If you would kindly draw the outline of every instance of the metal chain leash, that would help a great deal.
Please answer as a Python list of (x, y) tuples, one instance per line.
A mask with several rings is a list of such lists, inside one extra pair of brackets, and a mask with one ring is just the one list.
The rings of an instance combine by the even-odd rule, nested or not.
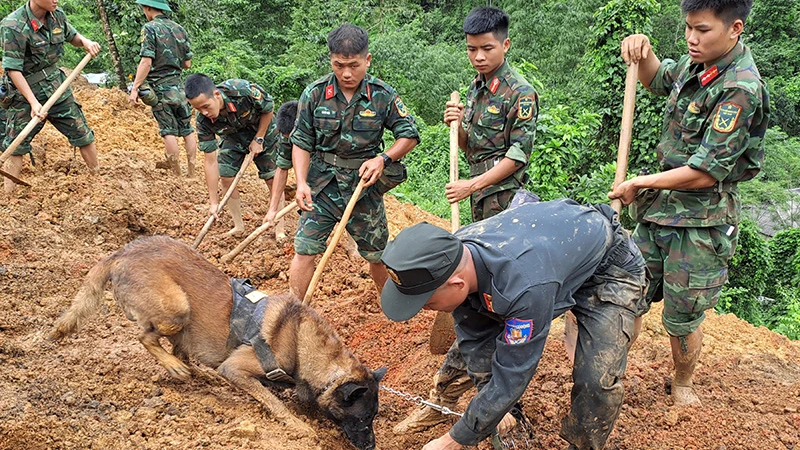
[(441, 406), (426, 400), (422, 396), (417, 396), (390, 388), (380, 384), (380, 389), (389, 392), (415, 404), (427, 406), (446, 415), (452, 415), (462, 417), (464, 414), (453, 411), (445, 406)]

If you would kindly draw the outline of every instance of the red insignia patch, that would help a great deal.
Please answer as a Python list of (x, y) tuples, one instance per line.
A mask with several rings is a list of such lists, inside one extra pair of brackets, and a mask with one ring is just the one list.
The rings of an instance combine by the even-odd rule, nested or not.
[(371, 91), (370, 86), (368, 83), (366, 86), (366, 91), (368, 100), (371, 100)]
[(335, 93), (334, 87), (333, 85), (329, 85), (326, 87), (325, 96), (326, 100), (329, 100), (334, 97)]
[(713, 80), (719, 73), (717, 66), (715, 65), (704, 72), (700, 77), (701, 85), (705, 86)]
[(500, 80), (496, 77), (494, 77), (489, 87), (489, 91), (490, 90), (492, 94), (495, 94), (500, 84)]
[(34, 19), (31, 20), (31, 25), (34, 31), (36, 32), (40, 29), (41, 25)]
[(487, 310), (494, 313), (495, 312), (493, 308), (492, 297), (491, 295), (484, 293), (483, 296), (485, 304)]
[(232, 112), (236, 112), (237, 110), (235, 106), (232, 102), (229, 102), (227, 105), (229, 111)]

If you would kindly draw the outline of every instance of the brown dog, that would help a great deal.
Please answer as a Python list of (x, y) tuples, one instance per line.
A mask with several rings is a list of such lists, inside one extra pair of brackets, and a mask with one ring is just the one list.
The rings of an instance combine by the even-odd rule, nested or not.
[[(187, 357), (192, 356), (205, 365), (216, 368), (221, 375), (262, 403), (276, 419), (308, 435), (314, 435), (313, 430), (289, 411), (286, 406), (260, 383), (276, 373), (289, 375), (294, 381), (300, 398), (317, 406), (343, 429), (348, 439), (360, 450), (374, 450), (375, 442), (372, 424), (378, 409), (378, 383), (385, 374), (385, 368), (370, 372), (343, 344), (330, 325), (313, 310), (289, 295), (268, 297), (250, 287), (247, 295), (236, 298), (232, 293), (232, 280), (187, 245), (165, 236), (155, 236), (137, 240), (102, 260), (90, 270), (84, 283), (67, 312), (57, 320), (49, 338), (58, 340), (76, 331), (84, 320), (101, 305), (105, 285), (110, 279), (116, 300), (129, 319), (138, 323), (142, 330), (138, 338), (144, 346), (173, 377), (186, 380), (190, 375)], [(259, 323), (239, 313), (241, 305), (253, 309), (259, 299), (263, 318)], [(247, 322), (254, 331), (252, 343), (230, 332), (244, 329)], [(158, 341), (165, 336), (173, 345), (172, 355)], [(272, 365), (264, 362), (271, 356), (262, 357), (264, 344), (271, 353)]]

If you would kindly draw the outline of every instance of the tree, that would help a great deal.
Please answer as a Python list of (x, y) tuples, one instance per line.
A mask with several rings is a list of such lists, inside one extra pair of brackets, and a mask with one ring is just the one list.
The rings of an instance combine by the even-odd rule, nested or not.
[(105, 6), (104, 0), (96, 0), (99, 14), (108, 45), (109, 51), (112, 61), (117, 79), (117, 85), (121, 90), (126, 91), (126, 80), (121, 60), (111, 28)]

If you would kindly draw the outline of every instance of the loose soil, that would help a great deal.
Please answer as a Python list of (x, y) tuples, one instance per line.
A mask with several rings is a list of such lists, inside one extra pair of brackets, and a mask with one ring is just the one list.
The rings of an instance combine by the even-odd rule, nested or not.
[[(99, 259), (141, 235), (165, 234), (191, 244), (207, 218), (207, 198), (203, 176), (175, 178), (154, 166), (162, 158), (163, 146), (148, 108), (130, 106), (122, 91), (93, 88), (79, 78), (75, 91), (96, 134), (102, 168), (100, 176), (91, 176), (64, 137), (48, 124), (35, 140), (36, 167), (27, 163), (21, 177), (34, 186), (20, 189), (0, 207), (0, 449), (93, 449), (232, 448), (350, 450), (342, 434), (322, 415), (299, 404), (289, 390), (280, 396), (318, 431), (317, 439), (300, 439), (269, 417), (253, 399), (216, 378), (210, 369), (198, 368), (196, 377), (186, 383), (173, 380), (137, 342), (137, 328), (125, 318), (108, 293), (102, 311), (74, 336), (56, 346), (43, 338), (55, 319), (70, 303), (84, 275)], [(660, 305), (646, 316), (645, 330), (629, 356), (624, 407), (606, 449), (793, 449), (800, 444), (800, 344), (727, 315), (710, 314), (705, 323), (706, 343), (695, 381), (703, 407), (673, 408), (667, 391), (672, 369), (668, 340), (660, 323)], [(330, 321), (350, 348), (370, 367), (389, 367), (384, 385), (425, 397), (433, 374), (444, 358), (429, 354), (427, 341), (434, 314), (425, 312), (406, 323), (392, 323), (382, 316), (364, 260), (350, 258), (340, 247), (328, 265), (312, 304)], [(538, 370), (523, 399), (539, 440), (534, 449), (562, 449), (567, 446), (558, 436), (559, 425), (568, 408), (572, 373), (560, 339), (563, 321), (557, 319)], [(231, 276), (248, 277), (266, 293), (287, 290), (287, 272), (293, 251), (291, 241), (279, 243), (265, 235), (225, 266), (218, 260), (239, 242), (223, 235), (233, 224), (225, 215), (200, 245), (199, 252)], [(375, 423), (378, 450), (417, 449), (449, 429), (446, 424), (420, 434), (397, 436), (391, 428), (416, 406), (403, 399), (381, 391), (381, 408)], [(252, 168), (240, 183), (248, 232), (257, 227), (268, 205), (267, 189)], [(388, 196), (387, 207), (392, 234), (423, 219), (447, 228), (447, 222)], [(288, 215), (287, 232), (293, 233), (298, 215)], [(464, 410), (471, 391), (457, 407)]]

